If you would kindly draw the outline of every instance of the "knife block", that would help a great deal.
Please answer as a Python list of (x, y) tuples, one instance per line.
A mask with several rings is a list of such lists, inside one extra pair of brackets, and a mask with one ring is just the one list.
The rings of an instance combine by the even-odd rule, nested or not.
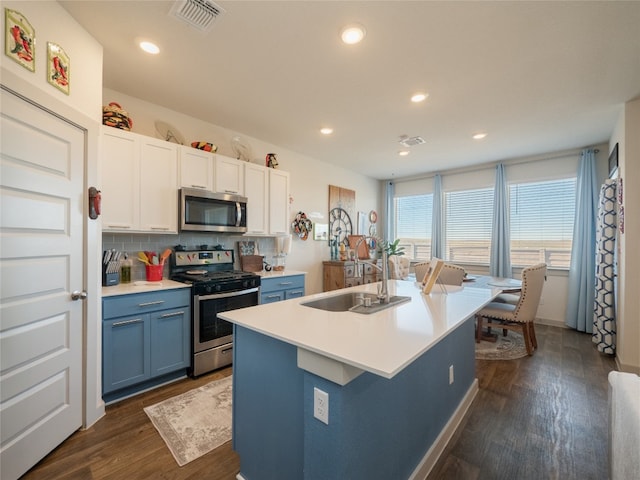
[(102, 285), (105, 286), (112, 286), (116, 285), (120, 283), (120, 274), (119, 272), (107, 273), (103, 271), (102, 278)]

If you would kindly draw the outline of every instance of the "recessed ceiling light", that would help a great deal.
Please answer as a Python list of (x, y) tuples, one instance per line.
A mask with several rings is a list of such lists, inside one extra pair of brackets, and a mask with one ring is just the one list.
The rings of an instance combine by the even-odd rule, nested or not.
[(476, 140), (480, 140), (483, 139), (488, 135), (485, 133), (475, 133), (472, 138)]
[(333, 133), (333, 128), (327, 127), (323, 127), (325, 128), (321, 128), (320, 131), (323, 135), (329, 135)]
[(410, 154), (410, 151), (408, 150), (402, 150), (398, 152), (398, 155), (401, 156), (406, 156)]
[(411, 101), (414, 103), (419, 103), (425, 100), (428, 96), (428, 94), (426, 93), (420, 92), (415, 94), (411, 97)]
[(141, 41), (139, 45), (141, 49), (148, 53), (153, 54), (158, 54), (160, 51), (159, 47), (155, 44), (151, 42), (147, 41)]
[(354, 24), (346, 26), (342, 29), (341, 34), (341, 38), (344, 43), (349, 44), (356, 44), (360, 42), (364, 37), (366, 33), (364, 27), (358, 24)]

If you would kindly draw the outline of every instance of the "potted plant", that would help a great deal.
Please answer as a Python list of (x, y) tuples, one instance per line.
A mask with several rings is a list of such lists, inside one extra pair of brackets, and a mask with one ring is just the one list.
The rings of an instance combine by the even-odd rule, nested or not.
[(400, 239), (399, 238), (392, 242), (386, 241), (381, 242), (381, 248), (386, 252), (389, 257), (394, 255), (401, 256), (405, 254), (404, 250), (405, 246), (399, 246)]

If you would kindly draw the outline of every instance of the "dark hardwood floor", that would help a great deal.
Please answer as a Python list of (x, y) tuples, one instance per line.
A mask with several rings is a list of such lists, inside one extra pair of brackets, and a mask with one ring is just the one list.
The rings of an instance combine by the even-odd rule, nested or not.
[[(487, 479), (523, 480), (558, 479), (569, 480), (606, 479), (608, 475), (607, 424), (607, 373), (616, 368), (613, 359), (598, 353), (591, 343), (591, 336), (564, 329), (539, 325), (536, 329), (539, 347), (533, 356), (511, 361), (476, 361), (480, 391), (449, 445), (427, 480), (444, 479), (466, 480)], [(229, 368), (196, 379), (187, 379), (109, 406), (105, 417), (85, 431), (78, 431), (25, 475), (23, 480), (64, 479), (92, 480), (103, 479), (188, 479), (233, 480), (239, 471), (239, 460), (229, 442), (210, 453), (180, 468), (143, 411), (145, 407), (232, 373)]]
[(476, 373), (480, 389), (469, 411), (427, 480), (446, 479), (476, 480), (480, 479), (549, 480), (554, 479), (571, 480), (608, 479), (608, 418), (607, 403), (608, 389), (607, 374), (616, 369), (614, 359), (597, 351), (591, 341), (591, 335), (556, 327), (536, 325), (538, 347), (533, 356), (511, 361), (476, 360)]

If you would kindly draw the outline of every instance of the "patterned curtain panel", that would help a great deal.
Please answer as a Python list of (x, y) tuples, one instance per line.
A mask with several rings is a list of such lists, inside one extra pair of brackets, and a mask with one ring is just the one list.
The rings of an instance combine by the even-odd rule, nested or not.
[(615, 309), (615, 277), (614, 273), (616, 240), (616, 180), (610, 179), (603, 184), (600, 192), (596, 236), (596, 280), (594, 310), (593, 335), (592, 339), (600, 352), (611, 354), (615, 353), (616, 332)]

